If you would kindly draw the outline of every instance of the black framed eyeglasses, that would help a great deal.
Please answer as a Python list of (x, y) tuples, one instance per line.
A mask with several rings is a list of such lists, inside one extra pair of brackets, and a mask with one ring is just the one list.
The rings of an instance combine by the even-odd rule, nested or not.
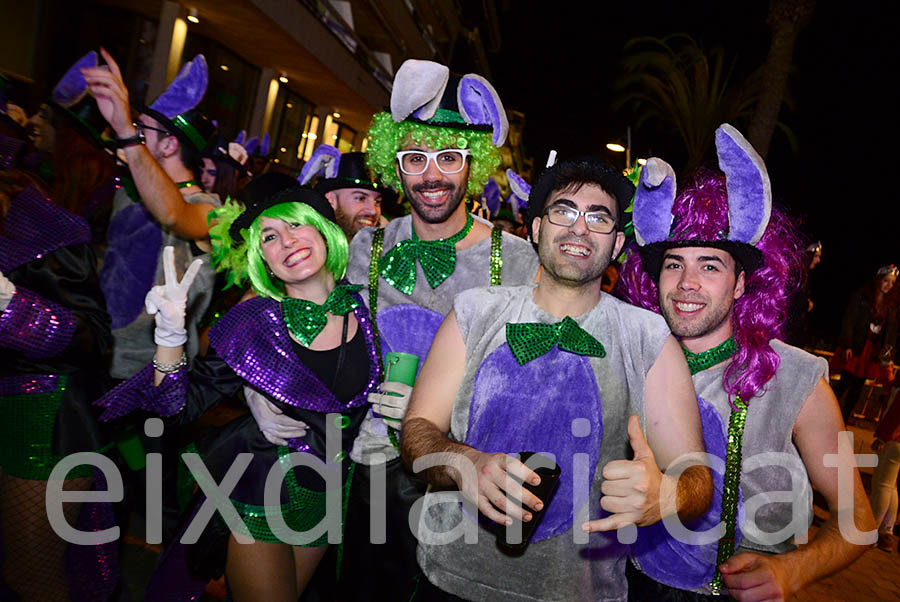
[(606, 210), (586, 211), (582, 211), (566, 205), (554, 204), (549, 207), (545, 210), (545, 214), (550, 222), (555, 225), (567, 227), (572, 226), (577, 221), (580, 216), (584, 216), (586, 225), (589, 230), (596, 233), (604, 234), (608, 234), (614, 231), (616, 226), (616, 220)]
[(159, 133), (164, 137), (172, 135), (168, 130), (163, 129), (150, 126), (138, 120), (132, 123), (134, 128), (144, 131), (149, 130), (155, 131)]

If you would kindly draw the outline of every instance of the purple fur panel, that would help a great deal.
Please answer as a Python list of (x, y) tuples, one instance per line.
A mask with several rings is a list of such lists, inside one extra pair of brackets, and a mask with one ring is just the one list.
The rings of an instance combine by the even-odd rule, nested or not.
[(432, 310), (412, 304), (398, 304), (378, 312), (378, 327), (381, 334), (382, 352), (401, 352), (413, 354), (419, 357), (418, 371), (422, 367), (434, 337), (444, 318), (441, 314)]
[(263, 156), (267, 156), (269, 152), (270, 142), (270, 137), (267, 131), (263, 136), (260, 145), (259, 155)]
[(255, 153), (259, 145), (259, 137), (254, 137), (250, 138), (244, 146), (247, 153), (251, 155)]
[[(469, 415), (469, 425), (465, 443), (484, 452), (514, 454), (524, 450), (553, 455), (561, 470), (558, 488), (534, 534), (532, 541), (538, 541), (562, 534), (572, 528), (576, 512), (589, 501), (589, 492), (600, 451), (603, 427), (600, 391), (588, 358), (554, 348), (546, 354), (520, 367), (507, 344), (503, 343), (485, 358), (475, 376)], [(575, 474), (575, 454), (587, 454), (587, 474)], [(576, 424), (586, 422), (587, 429), (577, 428), (578, 436), (574, 434)]]
[(203, 55), (197, 55), (193, 60), (185, 64), (176, 78), (150, 107), (167, 117), (171, 119), (192, 109), (198, 105), (204, 96), (208, 83), (208, 72), (206, 60)]
[(87, 92), (87, 84), (84, 77), (81, 72), (81, 69), (98, 66), (98, 54), (94, 51), (90, 51), (76, 62), (62, 77), (57, 84), (52, 93), (52, 97), (53, 101), (62, 106), (67, 108), (72, 106), (81, 100)]

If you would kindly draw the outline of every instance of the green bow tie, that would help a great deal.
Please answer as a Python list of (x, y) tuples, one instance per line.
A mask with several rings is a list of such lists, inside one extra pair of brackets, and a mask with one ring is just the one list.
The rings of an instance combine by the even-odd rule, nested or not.
[(345, 315), (359, 306), (359, 300), (352, 296), (362, 288), (360, 285), (350, 285), (342, 284), (335, 287), (322, 305), (306, 300), (300, 299), (286, 298), (281, 301), (281, 307), (284, 320), (288, 329), (303, 345), (308, 347), (325, 326), (327, 322), (326, 311), (336, 315)]
[(697, 373), (718, 364), (733, 355), (737, 349), (737, 345), (733, 337), (730, 337), (720, 344), (710, 349), (700, 353), (693, 353), (682, 346), (690, 372), (692, 376)]
[(474, 223), (472, 215), (467, 213), (466, 225), (456, 234), (447, 238), (431, 241), (418, 240), (413, 227), (412, 238), (401, 241), (388, 251), (380, 261), (380, 275), (393, 287), (407, 295), (412, 295), (416, 282), (416, 260), (421, 264), (427, 281), (432, 288), (436, 288), (454, 272), (456, 261), (456, 252), (455, 245), (469, 233)]
[(523, 365), (547, 353), (555, 346), (572, 353), (603, 358), (606, 354), (603, 345), (579, 326), (572, 318), (567, 316), (561, 321), (555, 324), (535, 323), (507, 323), (506, 328), (506, 334), (507, 342), (519, 365)]

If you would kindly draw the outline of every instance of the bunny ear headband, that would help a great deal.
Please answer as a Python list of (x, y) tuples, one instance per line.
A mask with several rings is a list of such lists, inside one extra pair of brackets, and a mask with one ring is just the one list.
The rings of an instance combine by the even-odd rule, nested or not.
[(688, 236), (678, 239), (670, 237), (674, 220), (673, 207), (676, 196), (676, 177), (670, 165), (658, 158), (650, 158), (642, 169), (634, 200), (633, 219), (636, 239), (648, 273), (657, 279), (665, 250), (674, 247), (713, 247), (727, 250), (737, 259), (748, 274), (763, 264), (762, 252), (755, 246), (763, 236), (770, 219), (772, 202), (769, 178), (763, 161), (745, 138), (732, 125), (722, 124), (715, 132), (715, 141), (720, 169), (725, 173), (728, 207), (728, 231), (711, 240), (705, 238)]
[(496, 91), (486, 79), (476, 74), (468, 74), (459, 78), (451, 75), (448, 67), (431, 61), (409, 59), (402, 64), (395, 75), (390, 103), (391, 115), (395, 122), (414, 121), (434, 126), (485, 131), (492, 131), (492, 141), (495, 147), (501, 147), (506, 139), (509, 127), (506, 112)]

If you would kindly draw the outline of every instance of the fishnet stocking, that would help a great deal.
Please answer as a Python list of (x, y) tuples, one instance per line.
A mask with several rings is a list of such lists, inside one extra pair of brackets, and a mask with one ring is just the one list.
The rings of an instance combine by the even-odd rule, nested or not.
[[(6, 584), (19, 595), (22, 601), (65, 601), (69, 599), (65, 565), (65, 552), (67, 543), (52, 530), (46, 512), (45, 499), (46, 481), (21, 479), (0, 473), (0, 527), (2, 536), (3, 556), (2, 576)], [(78, 478), (64, 481), (64, 489), (68, 491), (82, 491), (90, 489), (93, 478)], [(75, 526), (81, 503), (65, 503), (62, 508), (67, 522)]]

